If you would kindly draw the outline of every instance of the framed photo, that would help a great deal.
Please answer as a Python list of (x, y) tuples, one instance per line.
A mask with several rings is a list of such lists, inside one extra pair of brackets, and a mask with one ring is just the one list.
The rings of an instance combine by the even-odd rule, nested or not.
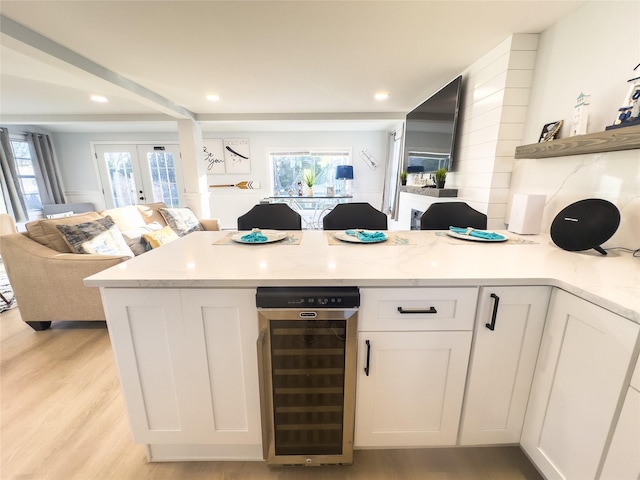
[(224, 139), (224, 148), (225, 168), (227, 174), (236, 173), (250, 173), (251, 161), (250, 163), (249, 138), (243, 138), (241, 139)]
[(563, 119), (552, 123), (545, 124), (543, 128), (539, 139), (539, 143), (544, 142), (551, 141), (557, 138), (560, 130), (563, 124)]
[(206, 170), (207, 174), (225, 174), (225, 162), (223, 144), (223, 139), (203, 139), (203, 144), (204, 160), (206, 164)]

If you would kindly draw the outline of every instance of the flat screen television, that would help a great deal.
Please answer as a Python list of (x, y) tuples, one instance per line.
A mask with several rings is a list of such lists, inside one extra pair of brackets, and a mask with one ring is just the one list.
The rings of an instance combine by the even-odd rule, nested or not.
[(404, 170), (414, 171), (434, 172), (441, 167), (451, 171), (454, 162), (456, 135), (461, 97), (462, 76), (459, 76), (435, 93), (413, 110), (407, 114), (405, 125)]

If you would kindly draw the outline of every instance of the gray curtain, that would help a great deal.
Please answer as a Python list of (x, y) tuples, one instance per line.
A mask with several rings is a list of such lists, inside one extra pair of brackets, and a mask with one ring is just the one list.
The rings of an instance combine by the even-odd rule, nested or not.
[(55, 156), (52, 143), (50, 137), (44, 134), (28, 133), (27, 140), (30, 144), (35, 156), (33, 163), (36, 171), (36, 178), (38, 183), (38, 187), (42, 204), (58, 204), (65, 203), (65, 200), (57, 168)]
[(22, 194), (22, 189), (19, 182), (16, 166), (12, 150), (8, 131), (5, 129), (0, 129), (0, 164), (1, 168), (0, 177), (0, 187), (2, 191), (3, 199), (8, 212), (13, 217), (16, 222), (24, 222), (28, 221), (27, 207)]

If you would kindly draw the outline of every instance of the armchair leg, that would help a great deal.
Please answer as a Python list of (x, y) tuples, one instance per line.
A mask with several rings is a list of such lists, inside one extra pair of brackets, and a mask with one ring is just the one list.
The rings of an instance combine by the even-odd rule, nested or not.
[(48, 329), (51, 325), (51, 321), (30, 321), (26, 322), (30, 327), (37, 331), (42, 331)]

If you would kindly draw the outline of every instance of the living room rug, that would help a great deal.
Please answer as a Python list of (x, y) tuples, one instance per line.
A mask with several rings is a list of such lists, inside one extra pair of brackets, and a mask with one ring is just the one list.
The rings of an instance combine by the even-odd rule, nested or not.
[(0, 293), (10, 302), (7, 305), (0, 297), (0, 313), (5, 311), (16, 307), (17, 303), (15, 300), (12, 288), (9, 282), (3, 263), (0, 257)]

